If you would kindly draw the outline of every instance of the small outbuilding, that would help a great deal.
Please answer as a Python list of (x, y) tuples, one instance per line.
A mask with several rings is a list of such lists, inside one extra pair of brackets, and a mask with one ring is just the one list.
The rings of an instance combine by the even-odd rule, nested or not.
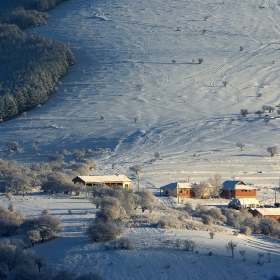
[(89, 186), (94, 187), (92, 186), (103, 184), (109, 187), (113, 188), (117, 186), (121, 186), (121, 187), (130, 189), (132, 184), (132, 181), (124, 175), (117, 174), (115, 175), (101, 175), (97, 176), (93, 175), (87, 176), (78, 176), (73, 179), (74, 184), (79, 183), (83, 184), (85, 186)]
[(270, 218), (280, 222), (280, 208), (257, 208), (259, 209), (255, 209), (251, 211), (250, 211), (254, 217), (259, 216), (257, 217), (266, 218)]
[(220, 196), (223, 198), (231, 199), (234, 198), (256, 198), (257, 196), (257, 192), (256, 188), (247, 185), (242, 181), (225, 181), (222, 186)]
[(184, 198), (191, 197), (193, 196), (192, 191), (192, 184), (188, 182), (180, 181), (182, 182), (177, 182), (171, 183), (161, 187), (160, 190), (160, 195), (169, 196), (180, 197)]

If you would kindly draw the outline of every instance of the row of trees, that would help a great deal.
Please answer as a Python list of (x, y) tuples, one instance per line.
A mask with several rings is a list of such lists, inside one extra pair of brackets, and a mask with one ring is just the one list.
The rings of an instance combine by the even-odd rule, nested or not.
[(90, 192), (93, 187), (86, 187), (82, 185), (73, 183), (71, 179), (78, 175), (86, 175), (97, 167), (96, 163), (93, 159), (89, 159), (82, 162), (71, 161), (66, 164), (63, 160), (63, 156), (61, 160), (51, 160), (52, 156), (49, 162), (34, 163), (30, 168), (18, 165), (16, 161), (6, 161), (0, 158), (0, 181), (4, 182), (0, 187), (0, 191), (4, 192), (8, 192), (25, 195), (35, 187), (41, 186), (41, 190), (55, 192), (82, 192), (80, 191)]

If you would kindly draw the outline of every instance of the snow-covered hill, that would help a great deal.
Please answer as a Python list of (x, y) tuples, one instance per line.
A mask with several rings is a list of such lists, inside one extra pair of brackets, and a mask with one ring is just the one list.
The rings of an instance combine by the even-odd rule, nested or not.
[[(56, 93), (41, 107), (30, 112), (25, 116), (0, 124), (0, 149), (5, 158), (16, 159), (24, 163), (47, 160), (55, 151), (79, 149), (109, 148), (110, 152), (96, 157), (100, 173), (123, 173), (130, 176), (129, 167), (134, 164), (142, 164), (145, 168), (142, 177), (142, 186), (153, 188), (176, 180), (189, 178), (194, 182), (204, 181), (217, 171), (226, 179), (234, 177), (259, 186), (278, 186), (279, 168), (279, 157), (271, 158), (266, 151), (267, 147), (279, 144), (280, 119), (271, 119), (267, 126), (262, 118), (253, 113), (264, 105), (276, 106), (279, 102), (279, 82), (280, 6), (277, 0), (237, 1), (208, 0), (186, 1), (157, 0), (151, 1), (106, 0), (102, 1), (80, 0), (70, 0), (52, 10), (48, 25), (30, 31), (52, 39), (69, 43), (78, 63), (72, 67)], [(23, 153), (8, 158), (6, 144), (10, 141), (18, 141)], [(248, 117), (239, 117), (240, 109), (249, 109)], [(236, 142), (244, 142), (245, 146), (243, 151), (236, 147)], [(157, 150), (162, 156), (160, 160), (154, 161), (154, 154)], [(31, 148), (34, 142), (39, 150)], [(201, 64), (197, 63), (199, 58), (205, 61)]]

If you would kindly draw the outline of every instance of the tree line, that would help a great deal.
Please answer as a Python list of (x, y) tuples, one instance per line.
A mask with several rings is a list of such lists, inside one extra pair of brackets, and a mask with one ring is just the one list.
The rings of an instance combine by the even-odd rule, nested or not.
[(16, 1), (5, 1), (5, 3), (1, 3), (0, 22), (0, 120), (5, 121), (15, 116), (40, 105), (46, 101), (49, 95), (57, 90), (57, 85), (59, 81), (67, 72), (69, 67), (75, 63), (75, 59), (70, 49), (69, 45), (56, 41), (48, 40), (41, 36), (32, 34), (27, 35), (21, 30), (45, 24), (49, 16), (44, 12), (50, 9), (63, 1), (61, 0), (30, 0), (26, 1), (22, 0)]
[(46, 24), (46, 21), (50, 16), (45, 12), (52, 9), (57, 5), (68, 0), (10, 0), (8, 1), (1, 1), (0, 23), (5, 24), (3, 23), (10, 24), (16, 24), (22, 29), (34, 28), (35, 27)]

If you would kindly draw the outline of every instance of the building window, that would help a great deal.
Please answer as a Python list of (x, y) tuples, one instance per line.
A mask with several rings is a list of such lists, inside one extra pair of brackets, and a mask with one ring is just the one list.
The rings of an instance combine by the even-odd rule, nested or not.
[(168, 194), (168, 191), (165, 191), (165, 194)]
[(188, 194), (188, 190), (186, 190), (185, 193)]
[(181, 190), (178, 192), (181, 194), (184, 192)]
[(128, 184), (125, 184), (125, 188), (128, 188)]

